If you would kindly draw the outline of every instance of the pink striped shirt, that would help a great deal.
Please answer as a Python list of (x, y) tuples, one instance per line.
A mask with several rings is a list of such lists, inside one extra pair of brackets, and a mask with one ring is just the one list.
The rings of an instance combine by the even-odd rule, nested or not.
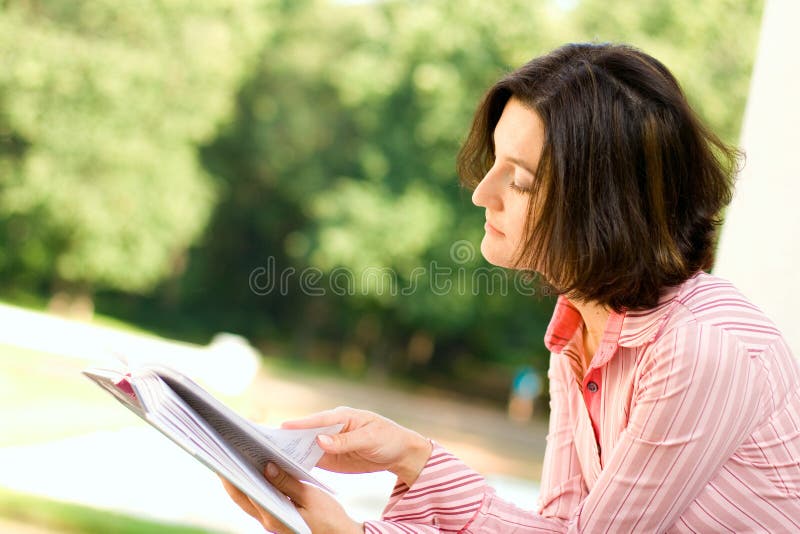
[(611, 314), (600, 345), (580, 383), (565, 351), (582, 351), (580, 315), (564, 297), (558, 301), (544, 342), (551, 351), (550, 372), (551, 414), (538, 511), (526, 511), (500, 499), (482, 477), (438, 445), (412, 488), (398, 483), (380, 521), (365, 522), (366, 533), (503, 532), (589, 532), (593, 533), (662, 532), (800, 532), (800, 368), (775, 325), (726, 280), (700, 272), (680, 286), (666, 290), (655, 309)]

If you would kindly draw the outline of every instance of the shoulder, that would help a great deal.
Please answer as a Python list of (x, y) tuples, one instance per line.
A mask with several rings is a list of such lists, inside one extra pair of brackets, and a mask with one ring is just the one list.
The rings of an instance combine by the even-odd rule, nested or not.
[(772, 320), (727, 280), (702, 273), (689, 280), (676, 291), (660, 329), (651, 341), (636, 351), (637, 367), (635, 382), (640, 392), (647, 391), (657, 396), (682, 395), (713, 402), (728, 398), (726, 391), (735, 391), (739, 409), (749, 406), (760, 408), (752, 420), (762, 422), (787, 402), (792, 392), (800, 386), (800, 368), (781, 333)]
[(731, 338), (745, 346), (748, 351), (760, 351), (780, 340), (782, 336), (774, 322), (765, 315), (763, 311), (745, 296), (729, 280), (701, 272), (685, 282), (675, 294), (669, 315), (658, 337), (668, 336), (670, 332), (694, 332), (699, 335), (720, 335)]
[(772, 320), (729, 281), (706, 273), (698, 273), (673, 292), (669, 302), (662, 303), (667, 308), (658, 332), (637, 353), (639, 376), (666, 376), (674, 372), (689, 380), (694, 379), (705, 385), (719, 379), (729, 383), (750, 384), (754, 391), (765, 388), (764, 395), (780, 395), (800, 385), (800, 368), (781, 333)]

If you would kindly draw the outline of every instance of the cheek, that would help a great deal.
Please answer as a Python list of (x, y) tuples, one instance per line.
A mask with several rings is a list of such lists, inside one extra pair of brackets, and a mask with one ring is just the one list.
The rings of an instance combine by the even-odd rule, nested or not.
[(503, 267), (513, 268), (513, 261), (519, 249), (523, 235), (523, 224), (515, 220), (514, 221), (506, 220), (504, 227), (505, 235), (501, 237), (487, 232), (483, 238), (480, 249), (483, 256), (486, 260), (495, 265)]
[(509, 217), (506, 226), (506, 235), (510, 244), (516, 247), (520, 245), (525, 233), (524, 231), (527, 224), (528, 214), (527, 203), (519, 206), (515, 206), (514, 209), (509, 211)]

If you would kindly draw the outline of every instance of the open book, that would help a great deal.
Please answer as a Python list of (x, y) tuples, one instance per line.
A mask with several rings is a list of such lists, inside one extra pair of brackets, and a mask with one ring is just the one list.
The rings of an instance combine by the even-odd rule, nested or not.
[(212, 470), (228, 480), (296, 533), (310, 534), (310, 530), (289, 499), (267, 481), (263, 474), (268, 462), (274, 462), (295, 478), (331, 490), (309, 473), (324, 453), (314, 440), (318, 434), (336, 434), (342, 425), (305, 430), (272, 429), (255, 425), (237, 414), (184, 375), (170, 368), (154, 365), (145, 365), (127, 372), (95, 368), (84, 370), (84, 374), (110, 393), (118, 400)]

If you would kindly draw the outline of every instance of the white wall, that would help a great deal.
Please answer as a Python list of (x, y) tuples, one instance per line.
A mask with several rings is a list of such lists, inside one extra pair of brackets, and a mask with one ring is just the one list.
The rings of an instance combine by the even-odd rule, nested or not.
[(800, 358), (800, 3), (796, 0), (766, 0), (760, 39), (742, 131), (741, 146), (746, 154), (746, 163), (739, 178), (736, 195), (728, 210), (721, 237), (714, 273), (732, 281), (776, 322), (786, 337), (796, 357)]

